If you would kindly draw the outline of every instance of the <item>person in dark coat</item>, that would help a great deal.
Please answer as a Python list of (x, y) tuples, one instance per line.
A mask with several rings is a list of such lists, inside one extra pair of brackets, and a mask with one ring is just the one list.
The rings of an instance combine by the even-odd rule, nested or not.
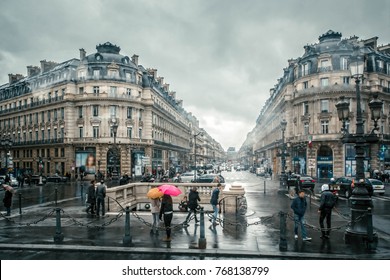
[(88, 187), (87, 196), (87, 202), (89, 205), (86, 209), (86, 211), (88, 214), (90, 210), (92, 215), (96, 214), (95, 213), (96, 205), (96, 197), (95, 182), (96, 181), (92, 180), (90, 186)]
[(171, 240), (171, 223), (173, 216), (173, 205), (172, 198), (170, 195), (164, 194), (162, 198), (159, 216), (159, 219), (162, 220), (162, 216), (163, 217), (166, 230), (166, 237), (162, 240), (166, 242), (172, 241)]
[(97, 209), (97, 216), (101, 215), (100, 214), (100, 207), (102, 210), (102, 216), (105, 216), (105, 205), (104, 200), (106, 196), (106, 184), (105, 186), (103, 179), (97, 186), (96, 191)]
[(6, 212), (7, 210), (6, 216), (10, 216), (11, 215), (11, 211), (12, 199), (13, 194), (10, 186), (6, 185), (3, 185), (4, 191), (5, 191), (3, 201), (5, 209), (6, 207)]
[(199, 222), (196, 215), (196, 210), (198, 206), (198, 201), (201, 201), (196, 185), (190, 191), (189, 195), (188, 204), (189, 212), (187, 216), (185, 221), (185, 225), (188, 226), (188, 224), (190, 217), (192, 214), (193, 212), (195, 219), (195, 223), (198, 224)]
[(298, 228), (299, 224), (301, 226), (301, 230), (302, 236), (303, 241), (309, 241), (313, 238), (308, 237), (306, 232), (305, 225), (304, 215), (307, 207), (307, 202), (305, 197), (305, 193), (302, 189), (298, 191), (298, 196), (294, 198), (291, 207), (294, 213), (294, 227), (295, 239), (298, 239)]
[[(336, 202), (336, 198), (334, 194), (329, 190), (329, 185), (325, 184), (321, 187), (322, 194), (321, 192), (320, 204), (318, 212), (320, 213), (319, 223), (321, 228), (322, 235), (321, 236), (322, 239), (329, 239), (330, 230), (331, 226), (331, 220), (332, 210), (334, 207)], [(327, 230), (325, 230), (324, 223), (325, 218), (326, 220), (327, 226)]]

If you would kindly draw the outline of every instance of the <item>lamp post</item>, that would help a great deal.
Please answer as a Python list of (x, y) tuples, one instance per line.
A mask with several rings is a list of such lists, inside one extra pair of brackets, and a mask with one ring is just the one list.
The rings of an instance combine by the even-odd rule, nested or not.
[(114, 162), (114, 168), (113, 172), (115, 175), (116, 176), (118, 175), (117, 166), (118, 152), (118, 148), (116, 144), (116, 139), (118, 126), (117, 122), (115, 118), (113, 118), (112, 121), (112, 129), (114, 140), (113, 150)]
[(199, 132), (199, 133), (193, 135), (194, 139), (194, 159), (195, 165), (194, 178), (195, 183), (197, 179), (197, 165), (196, 150), (196, 140), (199, 135), (203, 136), (203, 132)]
[(278, 192), (281, 193), (286, 193), (287, 189), (286, 184), (287, 183), (285, 171), (286, 165), (286, 155), (287, 157), (285, 143), (284, 139), (285, 131), (287, 126), (287, 122), (284, 118), (280, 123), (280, 127), (282, 132), (282, 145), (281, 152), (279, 155), (281, 159), (281, 166), (280, 183)]
[(372, 208), (372, 201), (366, 186), (364, 168), (365, 150), (366, 146), (379, 141), (378, 136), (374, 133), (378, 129), (377, 122), (381, 116), (383, 102), (377, 98), (377, 94), (374, 95), (374, 100), (368, 103), (371, 111), (371, 118), (374, 122), (374, 128), (370, 134), (364, 134), (364, 123), (362, 115), (361, 103), (360, 84), (363, 78), (364, 64), (363, 57), (357, 55), (350, 58), (350, 64), (351, 76), (355, 79), (356, 103), (356, 134), (349, 134), (345, 124), (349, 119), (349, 103), (342, 96), (336, 106), (339, 119), (343, 122), (342, 131), (342, 137), (341, 139), (343, 143), (355, 143), (356, 177), (356, 183), (350, 199), (351, 203), (351, 220), (350, 225), (345, 232), (345, 242), (348, 244), (356, 244), (365, 243), (372, 248), (376, 246), (378, 238), (376, 234), (372, 232), (372, 217), (369, 210)]
[(5, 165), (6, 171), (5, 171), (6, 176), (8, 176), (8, 172), (9, 162), (8, 157), (9, 159), (9, 150), (12, 148), (13, 144), (12, 140), (9, 134), (8, 136), (1, 137), (1, 146), (5, 153)]

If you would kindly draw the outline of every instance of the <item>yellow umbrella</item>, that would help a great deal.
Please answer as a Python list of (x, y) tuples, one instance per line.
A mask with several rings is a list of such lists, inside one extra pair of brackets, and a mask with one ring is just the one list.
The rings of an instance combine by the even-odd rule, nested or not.
[(155, 199), (159, 198), (163, 196), (163, 193), (157, 188), (153, 188), (148, 191), (147, 196), (148, 198)]

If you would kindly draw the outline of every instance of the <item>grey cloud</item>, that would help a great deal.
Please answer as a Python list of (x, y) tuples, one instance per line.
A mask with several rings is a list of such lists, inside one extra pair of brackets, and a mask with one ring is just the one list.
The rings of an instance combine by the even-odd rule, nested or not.
[(139, 55), (142, 66), (157, 68), (159, 73), (183, 101), (185, 108), (196, 115), (205, 129), (226, 148), (230, 146), (240, 147), (247, 133), (255, 126), (255, 121), (272, 87), (281, 76), (289, 58), (295, 58), (303, 55), (303, 45), (317, 43), (318, 36), (330, 29), (341, 32), (345, 38), (354, 35), (364, 38), (378, 36), (381, 43), (390, 43), (390, 35), (386, 27), (390, 26), (390, 2), (385, 0), (372, 1), (366, 0), (331, 0), (324, 2), (304, 0), (265, 1), (251, 0), (244, 1), (222, 0), (217, 1), (197, 0), (191, 1), (169, 0), (164, 1), (106, 0), (85, 1), (19, 0), (19, 1), (0, 1), (0, 23), (1, 28), (0, 53), (0, 84), (7, 82), (7, 73), (25, 73), (26, 65), (38, 65), (41, 59), (63, 61), (78, 56), (78, 49), (82, 47), (89, 53), (95, 52), (95, 45), (109, 41), (122, 47), (122, 52), (130, 56), (135, 53)]

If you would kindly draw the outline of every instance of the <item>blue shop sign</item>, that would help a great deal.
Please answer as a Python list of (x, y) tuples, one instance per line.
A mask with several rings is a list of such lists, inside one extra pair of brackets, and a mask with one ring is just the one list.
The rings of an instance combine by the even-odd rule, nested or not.
[(332, 161), (333, 159), (333, 157), (319, 157), (321, 156), (317, 157), (317, 160), (320, 161)]

